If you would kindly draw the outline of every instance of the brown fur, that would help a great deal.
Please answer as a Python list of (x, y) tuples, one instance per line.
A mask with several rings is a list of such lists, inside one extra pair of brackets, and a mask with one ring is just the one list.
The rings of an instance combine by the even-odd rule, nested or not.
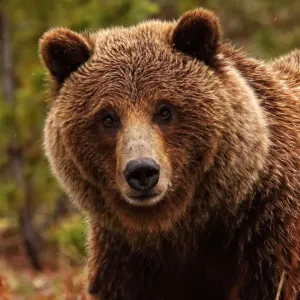
[[(281, 299), (298, 299), (300, 282), (299, 259), (300, 209), (299, 205), (300, 191), (300, 52), (296, 51), (271, 63), (251, 59), (221, 41), (221, 30), (216, 17), (210, 12), (200, 9), (188, 13), (177, 23), (152, 21), (128, 28), (115, 28), (81, 35), (59, 29), (46, 33), (40, 43), (41, 55), (52, 75), (57, 88), (47, 119), (45, 130), (45, 149), (53, 171), (70, 197), (88, 215), (89, 233), (88, 286), (93, 299), (141, 300), (212, 299), (274, 299), (283, 271), (285, 275)], [(128, 197), (128, 188), (122, 177), (122, 170), (130, 157), (147, 153), (160, 162), (162, 173), (158, 186), (160, 196), (148, 205), (133, 205)], [(164, 126), (154, 121), (160, 103), (172, 105), (172, 120)], [(119, 125), (106, 131), (102, 125), (101, 112), (109, 110), (119, 117)], [(57, 59), (49, 45), (57, 45), (76, 55), (68, 60)], [(57, 79), (53, 68), (58, 62), (62, 76)]]

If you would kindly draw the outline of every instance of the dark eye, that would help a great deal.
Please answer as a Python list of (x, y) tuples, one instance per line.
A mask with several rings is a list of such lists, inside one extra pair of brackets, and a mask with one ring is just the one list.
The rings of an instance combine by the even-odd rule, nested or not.
[(158, 123), (167, 123), (171, 120), (172, 116), (172, 107), (170, 105), (166, 105), (164, 104), (159, 107), (155, 116), (155, 121)]
[(106, 127), (110, 127), (114, 125), (114, 120), (109, 116), (108, 116), (104, 118), (103, 123)]
[(119, 120), (117, 116), (114, 113), (110, 112), (104, 112), (102, 115), (102, 123), (104, 127), (109, 128), (115, 128), (119, 126)]
[(160, 118), (164, 120), (169, 119), (171, 117), (171, 113), (169, 109), (167, 107), (163, 107), (160, 111), (159, 114)]

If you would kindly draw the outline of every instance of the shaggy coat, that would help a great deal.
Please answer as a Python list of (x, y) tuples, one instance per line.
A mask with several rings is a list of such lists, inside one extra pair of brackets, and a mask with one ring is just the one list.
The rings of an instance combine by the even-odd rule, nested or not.
[[(213, 13), (202, 9), (186, 12), (178, 22), (149, 21), (130, 28), (116, 28), (81, 34), (62, 28), (50, 30), (40, 40), (40, 53), (53, 81), (52, 98), (45, 128), (45, 150), (54, 174), (70, 197), (87, 216), (89, 226), (88, 289), (91, 298), (105, 300), (258, 299), (275, 299), (277, 292), (283, 300), (299, 300), (300, 274), (299, 265), (300, 197), (300, 51), (295, 51), (272, 62), (259, 61), (248, 57), (223, 41), (219, 21)], [(124, 179), (124, 170), (130, 160), (149, 156), (160, 165), (160, 176), (152, 197), (142, 202)]]

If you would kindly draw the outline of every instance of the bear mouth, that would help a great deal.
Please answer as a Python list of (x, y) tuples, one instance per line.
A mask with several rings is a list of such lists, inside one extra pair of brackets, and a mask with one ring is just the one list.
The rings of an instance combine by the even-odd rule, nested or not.
[(139, 207), (147, 206), (147, 207), (155, 205), (162, 200), (163, 196), (163, 194), (162, 193), (154, 192), (149, 192), (147, 193), (143, 193), (135, 194), (131, 193), (131, 194), (124, 195), (124, 200), (132, 206)]
[(149, 201), (159, 195), (158, 193), (144, 193), (146, 194), (134, 195), (130, 195), (130, 198), (135, 201), (140, 202), (145, 202)]

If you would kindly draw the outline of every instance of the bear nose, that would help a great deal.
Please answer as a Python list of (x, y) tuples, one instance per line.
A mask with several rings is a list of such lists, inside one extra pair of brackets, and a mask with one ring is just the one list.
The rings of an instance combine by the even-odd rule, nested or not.
[(146, 192), (150, 190), (158, 183), (159, 177), (160, 168), (154, 159), (150, 158), (144, 158), (140, 159), (132, 160), (128, 162), (124, 171), (124, 176), (126, 180), (130, 187), (134, 189), (139, 191)]

